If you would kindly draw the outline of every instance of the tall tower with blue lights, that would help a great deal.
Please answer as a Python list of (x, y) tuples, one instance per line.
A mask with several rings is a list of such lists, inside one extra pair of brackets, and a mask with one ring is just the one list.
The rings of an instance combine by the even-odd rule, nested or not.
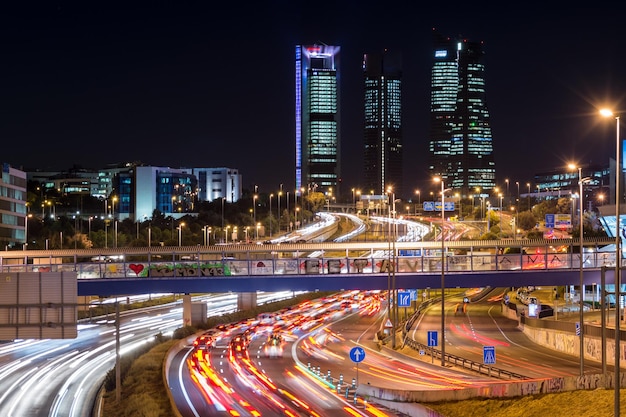
[(489, 190), (495, 188), (496, 175), (490, 119), (486, 101), (484, 52), (482, 42), (470, 42), (466, 39), (445, 37), (433, 30), (433, 53), (432, 60), (429, 152), (430, 154), (429, 169), (432, 175), (445, 178), (446, 185), (467, 195), (478, 187), (482, 190)]
[(339, 195), (338, 187), (340, 179), (340, 98), (339, 81), (340, 77), (339, 62), (340, 47), (327, 45), (297, 45), (295, 51), (295, 125), (296, 143), (295, 162), (296, 190), (310, 189)]

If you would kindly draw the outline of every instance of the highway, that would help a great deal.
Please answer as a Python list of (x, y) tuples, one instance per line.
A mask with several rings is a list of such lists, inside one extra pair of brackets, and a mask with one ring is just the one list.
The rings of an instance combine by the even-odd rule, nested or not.
[[(183, 416), (216, 415), (231, 412), (247, 415), (310, 415), (400, 415), (377, 405), (376, 412), (363, 406), (361, 398), (354, 403), (354, 388), (360, 384), (370, 384), (377, 387), (405, 390), (456, 390), (471, 386), (483, 386), (495, 382), (492, 378), (431, 364), (419, 359), (386, 349), (382, 350), (375, 341), (375, 333), (380, 329), (385, 316), (383, 294), (365, 295), (353, 292), (364, 299), (336, 309), (318, 305), (296, 308), (273, 323), (262, 324), (253, 318), (221, 333), (215, 346), (203, 352), (200, 359), (196, 356), (198, 351), (188, 346), (180, 350), (168, 370), (171, 389), (175, 396), (176, 403)], [(250, 328), (255, 328), (243, 360), (233, 359), (229, 341)], [(268, 348), (268, 336), (278, 330), (286, 342), (275, 357)], [(350, 360), (349, 351), (356, 346), (363, 347), (366, 359), (358, 365)], [(226, 401), (226, 398), (245, 398), (245, 406), (238, 401)], [(198, 362), (204, 363), (202, 358), (206, 358), (206, 365), (199, 366)]]
[[(578, 358), (560, 353), (532, 343), (520, 329), (517, 321), (506, 318), (502, 314), (501, 296), (505, 289), (501, 288), (493, 291), (485, 297), (466, 306), (466, 312), (462, 312), (464, 293), (460, 292), (446, 296), (446, 352), (479, 363), (483, 363), (484, 346), (494, 346), (497, 360), (495, 367), (522, 375), (530, 379), (538, 378), (576, 376), (580, 374), (580, 362)], [(441, 331), (441, 303), (433, 303), (413, 326), (407, 336), (427, 346), (427, 331)], [(585, 372), (600, 374), (602, 370), (600, 363), (587, 362)], [(441, 359), (435, 359), (436, 364)]]
[[(90, 324), (80, 324), (77, 339), (59, 340), (19, 340), (0, 345), (0, 415), (4, 417), (83, 417), (91, 414), (96, 395), (106, 375), (115, 366), (115, 318), (113, 314), (108, 317), (103, 317)], [(175, 304), (147, 310), (124, 312), (121, 316), (120, 335), (122, 356), (127, 352), (150, 341), (159, 333), (167, 336), (182, 325), (182, 305)], [(236, 293), (212, 296), (205, 296), (200, 299), (210, 303), (209, 314), (220, 314), (236, 310)], [(259, 303), (289, 297), (293, 293), (259, 295)]]

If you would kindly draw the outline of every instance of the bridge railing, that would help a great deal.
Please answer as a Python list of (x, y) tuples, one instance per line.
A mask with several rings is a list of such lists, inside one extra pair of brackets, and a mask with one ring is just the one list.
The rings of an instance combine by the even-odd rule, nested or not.
[[(433, 252), (419, 256), (389, 256), (385, 253), (368, 256), (322, 256), (317, 258), (301, 257), (296, 250), (291, 257), (263, 256), (245, 259), (230, 257), (204, 257), (200, 254), (192, 259), (147, 259), (136, 258), (130, 261), (123, 258), (97, 258), (97, 263), (90, 260), (81, 262), (75, 257), (73, 263), (52, 257), (38, 259), (36, 263), (20, 263), (16, 262), (0, 265), (0, 272), (61, 272), (76, 271), (79, 279), (92, 279), (134, 277), (176, 277), (247, 276), (332, 274), (415, 273), (431, 274), (441, 272), (442, 264), (441, 252)], [(580, 269), (581, 256), (577, 253), (507, 254), (474, 253), (465, 255), (449, 254), (444, 255), (444, 267), (446, 272), (528, 271), (563, 269)], [(605, 266), (615, 266), (616, 253), (606, 252), (584, 253), (583, 269), (596, 269)]]

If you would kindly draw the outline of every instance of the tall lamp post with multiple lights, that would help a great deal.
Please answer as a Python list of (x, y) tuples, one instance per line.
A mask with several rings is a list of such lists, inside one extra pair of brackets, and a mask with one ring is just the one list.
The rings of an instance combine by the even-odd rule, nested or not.
[(445, 366), (445, 238), (444, 234), (445, 214), (445, 191), (446, 191), (443, 178), (435, 178), (435, 182), (441, 182), (441, 257), (441, 366)]
[(614, 416), (619, 417), (620, 413), (620, 355), (621, 351), (620, 346), (621, 337), (620, 324), (620, 309), (619, 302), (621, 290), (620, 273), (621, 268), (620, 227), (620, 202), (621, 198), (620, 191), (621, 163), (620, 165), (620, 116), (616, 116), (610, 109), (601, 109), (600, 114), (604, 117), (614, 117), (616, 121), (616, 155), (615, 202), (616, 208), (615, 231), (616, 260), (615, 277), (615, 297), (616, 301), (615, 320), (615, 361), (614, 365), (615, 371), (614, 392)]

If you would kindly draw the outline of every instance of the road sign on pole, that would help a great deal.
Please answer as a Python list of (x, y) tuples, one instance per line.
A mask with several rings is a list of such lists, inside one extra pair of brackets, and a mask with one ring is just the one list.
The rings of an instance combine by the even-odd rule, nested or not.
[(358, 346), (352, 348), (349, 353), (350, 358), (353, 362), (358, 363), (364, 360), (365, 356), (365, 352), (363, 348)]
[(483, 349), (483, 360), (484, 364), (495, 364), (496, 362), (496, 358), (495, 347), (493, 346), (484, 346)]
[(398, 292), (398, 298), (397, 302), (398, 307), (410, 307), (411, 303), (411, 293), (408, 291), (404, 291), (402, 292)]
[(428, 331), (427, 336), (428, 342), (428, 346), (430, 347), (437, 346), (438, 344), (438, 332), (436, 331)]

